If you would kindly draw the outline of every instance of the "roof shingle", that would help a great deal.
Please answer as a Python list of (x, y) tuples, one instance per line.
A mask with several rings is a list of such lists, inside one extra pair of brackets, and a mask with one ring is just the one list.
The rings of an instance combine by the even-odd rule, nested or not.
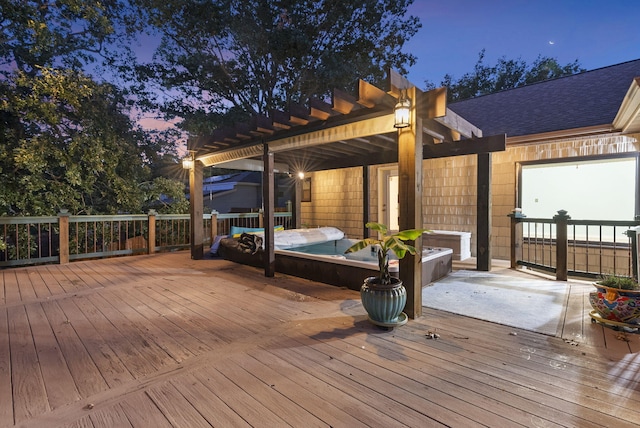
[(481, 129), (484, 135), (492, 135), (506, 133), (508, 137), (520, 136), (602, 125), (611, 125), (634, 78), (640, 76), (640, 59), (525, 86), (454, 103), (449, 106), (451, 110), (460, 115)]

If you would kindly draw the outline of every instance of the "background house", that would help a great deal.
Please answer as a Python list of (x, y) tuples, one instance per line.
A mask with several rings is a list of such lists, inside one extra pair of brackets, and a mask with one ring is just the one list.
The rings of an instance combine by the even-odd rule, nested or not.
[[(262, 208), (262, 173), (257, 171), (240, 171), (233, 173), (208, 177), (203, 180), (203, 195), (205, 211), (215, 210), (219, 213), (240, 212), (256, 212)], [(293, 180), (284, 174), (277, 174), (276, 179), (276, 207), (283, 209), (287, 206), (287, 202), (292, 200), (294, 191)]]

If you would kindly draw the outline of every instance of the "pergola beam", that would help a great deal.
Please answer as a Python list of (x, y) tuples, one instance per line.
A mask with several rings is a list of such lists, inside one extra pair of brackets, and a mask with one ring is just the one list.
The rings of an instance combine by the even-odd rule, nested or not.
[(449, 128), (454, 130), (458, 132), (463, 136), (467, 138), (471, 138), (482, 137), (482, 131), (477, 127), (469, 122), (461, 116), (451, 110), (447, 107), (445, 116), (434, 119)]
[(390, 114), (383, 115), (350, 123), (338, 125), (302, 134), (269, 141), (269, 146), (274, 153), (325, 144), (339, 141), (365, 137), (394, 132), (394, 116), (391, 112)]
[(437, 144), (424, 144), (424, 158), (429, 159), (456, 156), (484, 153), (496, 152), (506, 150), (506, 133), (497, 135), (467, 140), (448, 142)]

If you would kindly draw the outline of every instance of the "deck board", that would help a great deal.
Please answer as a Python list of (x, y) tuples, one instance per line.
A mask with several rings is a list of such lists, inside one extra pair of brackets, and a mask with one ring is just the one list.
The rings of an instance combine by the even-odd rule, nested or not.
[(353, 427), (359, 426), (363, 424), (341, 408), (333, 404), (318, 393), (317, 388), (310, 388), (310, 384), (302, 381), (300, 377), (286, 369), (279, 372), (274, 368), (273, 357), (266, 351), (257, 351), (240, 363), (244, 369), (251, 373), (280, 394), (297, 403), (318, 419), (329, 426), (338, 426), (342, 424)]
[(126, 415), (121, 405), (117, 404), (112, 408), (97, 412), (93, 412), (89, 417), (94, 428), (103, 428), (115, 427), (122, 428), (133, 427)]
[(223, 401), (209, 389), (192, 374), (187, 375), (171, 380), (176, 388), (211, 425), (224, 427), (228, 426), (241, 427), (250, 427), (250, 425), (236, 413)]
[(69, 369), (67, 362), (61, 350), (56, 337), (50, 326), (49, 322), (42, 306), (38, 304), (32, 304), (25, 306), (31, 327), (38, 332), (33, 335), (35, 346), (39, 360), (39, 364), (47, 391), (47, 398), (51, 408), (55, 408), (67, 403), (70, 400), (74, 401), (79, 400), (81, 396)]
[[(313, 373), (318, 375), (326, 382), (335, 382), (339, 380), (345, 392), (370, 404), (377, 403), (398, 424), (405, 426), (415, 426), (427, 420), (441, 424), (468, 425), (474, 422), (484, 425), (492, 424), (503, 425), (506, 421), (500, 416), (490, 411), (471, 406), (467, 402), (456, 395), (444, 393), (433, 387), (430, 381), (426, 384), (409, 378), (407, 373), (392, 373), (387, 367), (374, 365), (358, 357), (356, 365), (349, 364), (349, 356), (335, 351), (322, 352), (323, 347), (316, 344), (300, 344), (300, 346), (293, 346), (287, 349), (287, 356), (301, 369), (311, 361), (314, 366)], [(465, 415), (455, 411), (448, 407), (465, 407)], [(284, 357), (284, 351), (278, 350), (277, 354)], [(293, 359), (290, 354), (295, 354), (297, 358)], [(398, 401), (398, 397), (403, 397), (402, 401)]]
[(66, 363), (73, 376), (79, 392), (83, 397), (97, 393), (104, 390), (108, 387), (106, 382), (102, 374), (87, 351), (85, 346), (79, 338), (76, 332), (73, 319), (69, 319), (59, 306), (57, 301), (47, 302), (42, 304), (44, 310), (57, 338), (59, 346), (65, 355)]
[(9, 327), (7, 309), (0, 309), (0, 421), (13, 421), (13, 415), (12, 380), (11, 372), (12, 368), (9, 337)]
[(204, 370), (200, 370), (193, 373), (197, 380), (212, 390), (217, 396), (223, 402), (243, 419), (247, 421), (251, 426), (287, 426), (286, 422), (271, 410), (265, 406), (243, 389), (238, 387), (229, 379), (215, 367), (209, 366)]
[(210, 427), (209, 423), (171, 383), (167, 382), (163, 382), (162, 384), (151, 387), (146, 392), (149, 397), (173, 426), (178, 427), (191, 427), (195, 428), (202, 427)]
[(301, 406), (296, 404), (296, 400), (286, 399), (271, 385), (264, 382), (260, 379), (259, 373), (254, 373), (245, 369), (244, 361), (249, 358), (246, 357), (239, 360), (230, 359), (224, 360), (225, 364), (218, 367), (218, 370), (229, 380), (255, 398), (263, 405), (270, 410), (284, 419), (286, 423), (294, 427), (301, 426), (310, 427), (327, 427), (327, 424)]
[[(449, 338), (460, 336), (450, 335), (445, 328), (440, 328), (440, 339), (429, 341), (428, 346), (413, 344), (412, 348), (421, 350), (412, 357), (439, 366), (447, 364), (447, 372), (455, 379), (466, 379), (486, 384), (477, 386), (484, 393), (489, 393), (491, 385), (522, 399), (518, 407), (544, 419), (547, 415), (552, 416), (552, 421), (568, 420), (570, 425), (577, 424), (581, 426), (605, 426), (609, 424), (600, 422), (601, 410), (608, 412), (617, 404), (608, 404), (606, 400), (602, 402), (591, 397), (599, 392), (572, 381), (576, 376), (569, 373), (557, 360), (547, 359), (547, 363), (533, 364), (530, 359), (536, 355), (540, 347), (523, 347), (516, 335), (512, 346), (498, 345), (491, 351), (485, 347), (475, 346), (473, 338), (457, 340)], [(590, 394), (582, 396), (574, 396), (566, 391), (583, 391), (588, 390)], [(509, 349), (522, 350), (522, 355), (509, 355)], [(441, 375), (440, 369), (436, 375)], [(612, 418), (605, 418), (610, 422)], [(636, 415), (634, 410), (631, 416)], [(592, 376), (590, 371), (587, 376)]]
[(7, 313), (11, 360), (11, 380), (13, 395), (14, 418), (16, 422), (21, 422), (50, 410), (45, 387), (42, 377), (31, 329), (25, 307), (8, 307)]
[(69, 300), (63, 300), (58, 302), (60, 307), (68, 319), (72, 320), (74, 329), (79, 338), (84, 345), (93, 362), (98, 368), (105, 381), (109, 387), (113, 387), (125, 382), (132, 380), (134, 378), (127, 367), (109, 344), (109, 341), (102, 338), (101, 334), (105, 331), (98, 331), (77, 305), (76, 302)]
[[(128, 396), (127, 400), (123, 401), (119, 404), (127, 418), (133, 426), (138, 427), (171, 428), (172, 426), (170, 422), (145, 392), (142, 392), (137, 394)], [(108, 412), (115, 413), (118, 409), (118, 405), (114, 405)]]
[[(98, 335), (94, 337), (99, 340), (102, 345), (109, 347), (126, 368), (136, 379), (154, 373), (156, 369), (143, 354), (141, 347), (132, 341), (132, 335), (127, 335), (125, 331), (120, 329), (118, 325), (114, 325), (107, 316), (86, 297), (76, 298), (73, 302), (91, 324), (94, 330)], [(114, 315), (118, 315), (114, 312), (107, 312)], [(104, 379), (108, 379), (107, 375)]]
[[(590, 322), (587, 283), (568, 283), (566, 307), (555, 337), (426, 308), (422, 317), (390, 331), (369, 324), (356, 292), (283, 275), (267, 279), (261, 270), (221, 260), (191, 260), (186, 252), (171, 253), (76, 262), (60, 266), (35, 266), (0, 271), (3, 298), (0, 302), (0, 427), (217, 426), (326, 426), (338, 427), (417, 426), (465, 426), (630, 427), (640, 425), (640, 336)], [(428, 332), (437, 332), (439, 339), (429, 339)]]

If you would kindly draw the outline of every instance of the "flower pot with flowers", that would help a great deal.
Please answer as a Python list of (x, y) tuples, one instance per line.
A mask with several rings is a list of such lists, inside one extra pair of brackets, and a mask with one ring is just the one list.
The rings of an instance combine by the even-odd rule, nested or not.
[(414, 240), (430, 230), (424, 229), (412, 229), (388, 234), (388, 227), (379, 223), (371, 222), (366, 224), (366, 227), (379, 233), (379, 238), (366, 238), (357, 242), (347, 249), (345, 253), (355, 252), (370, 246), (377, 252), (379, 275), (371, 277), (365, 279), (360, 291), (362, 303), (369, 316), (369, 320), (374, 324), (386, 327), (393, 327), (405, 324), (408, 316), (403, 312), (406, 302), (407, 296), (405, 287), (399, 278), (392, 277), (389, 271), (389, 253), (393, 252), (399, 260), (404, 258), (407, 253), (415, 255), (416, 251), (415, 247), (406, 242)]
[(608, 275), (593, 283), (596, 288), (596, 292), (591, 292), (589, 297), (591, 305), (594, 310), (590, 314), (594, 321), (601, 321), (605, 323), (627, 325), (629, 326), (640, 327), (640, 286), (634, 278), (614, 275)]

